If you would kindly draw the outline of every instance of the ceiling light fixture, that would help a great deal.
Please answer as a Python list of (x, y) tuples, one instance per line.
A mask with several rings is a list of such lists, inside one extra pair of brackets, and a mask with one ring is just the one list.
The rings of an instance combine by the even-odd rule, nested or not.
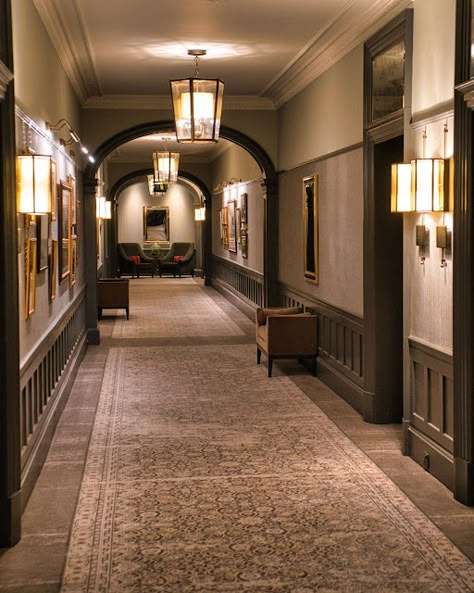
[(224, 84), (220, 79), (205, 79), (199, 78), (199, 57), (207, 54), (205, 49), (190, 49), (187, 54), (195, 57), (195, 78), (190, 78), (170, 81), (176, 131), (177, 142), (218, 142), (221, 119)]

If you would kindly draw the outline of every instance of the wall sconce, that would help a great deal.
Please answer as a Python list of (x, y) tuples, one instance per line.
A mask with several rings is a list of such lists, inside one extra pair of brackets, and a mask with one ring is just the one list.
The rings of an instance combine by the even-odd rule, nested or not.
[(190, 49), (187, 54), (195, 57), (195, 78), (190, 78), (170, 81), (176, 132), (178, 142), (217, 142), (219, 137), (224, 85), (220, 79), (200, 79), (198, 70), (199, 58), (207, 53), (205, 49)]
[(16, 160), (17, 168), (17, 212), (22, 213), (35, 214), (40, 215), (50, 213), (51, 211), (53, 191), (53, 178), (52, 169), (55, 165), (55, 161), (50, 156), (44, 155), (19, 155)]
[(414, 196), (412, 190), (412, 167), (410, 163), (396, 163), (391, 165), (391, 212), (411, 212), (415, 210)]
[(69, 140), (60, 139), (60, 145), (66, 146), (74, 142), (80, 145), (81, 150), (87, 157), (90, 162), (93, 163), (95, 162), (95, 158), (89, 154), (89, 151), (85, 145), (83, 145), (78, 134), (74, 130), (68, 121), (64, 118), (59, 120), (54, 124), (49, 123), (51, 122), (46, 122), (46, 126), (47, 130), (52, 131), (58, 131), (63, 128), (66, 127), (70, 136)]
[(107, 201), (104, 196), (99, 196), (101, 197), (96, 197), (96, 219), (111, 219), (112, 217), (111, 201)]
[(441, 225), (436, 227), (436, 246), (441, 249), (441, 260), (440, 267), (444, 268), (447, 266), (447, 262), (445, 258), (445, 254), (446, 250), (450, 249), (450, 240), (451, 236), (450, 233), (445, 225)]
[(422, 225), (416, 225), (416, 244), (420, 249), (420, 263), (423, 265), (425, 262), (425, 248), (429, 243), (429, 231), (423, 223)]
[(200, 221), (205, 221), (206, 217), (206, 211), (205, 207), (201, 202), (201, 206), (195, 208), (195, 221), (202, 222)]
[(446, 172), (449, 168), (445, 166), (445, 160), (437, 158), (421, 158), (412, 161), (413, 178), (413, 190), (415, 198), (415, 207), (417, 212), (421, 212), (444, 211), (449, 205), (449, 193), (448, 176)]

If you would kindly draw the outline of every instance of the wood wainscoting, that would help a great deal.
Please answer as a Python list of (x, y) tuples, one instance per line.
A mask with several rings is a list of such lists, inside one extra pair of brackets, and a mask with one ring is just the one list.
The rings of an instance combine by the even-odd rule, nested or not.
[(84, 287), (67, 309), (63, 315), (26, 360), (22, 362), (20, 370), (20, 396), (21, 474), (21, 505), (24, 509), (46, 457), (58, 420), (65, 405), (80, 363), (86, 350), (86, 291)]
[(364, 388), (363, 358), (364, 352), (364, 325), (362, 319), (347, 312), (315, 299), (280, 282), (278, 286), (281, 305), (286, 306), (302, 306), (307, 310), (314, 311), (318, 316), (318, 377), (364, 416), (367, 405), (367, 398)]
[(411, 337), (409, 341), (410, 364), (411, 370), (410, 419), (405, 428), (405, 444), (408, 454), (423, 467), (453, 491), (454, 485), (454, 400), (453, 377), (453, 359), (452, 355), (434, 348), (426, 343)]

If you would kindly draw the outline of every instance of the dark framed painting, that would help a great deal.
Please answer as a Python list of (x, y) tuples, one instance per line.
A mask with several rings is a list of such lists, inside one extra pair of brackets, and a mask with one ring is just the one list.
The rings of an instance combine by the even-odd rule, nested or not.
[(28, 238), (26, 245), (25, 274), (25, 319), (28, 319), (32, 315), (35, 310), (36, 288), (37, 255), (37, 238)]
[(243, 193), (240, 197), (241, 222), (245, 224), (247, 224), (248, 220), (248, 212), (247, 207), (248, 195), (247, 193)]
[(319, 260), (318, 213), (318, 191), (317, 176), (309, 176), (303, 178), (303, 222), (304, 254), (304, 277), (308, 280), (315, 283), (319, 282)]
[(59, 278), (61, 282), (68, 277), (70, 273), (71, 247), (71, 187), (66, 183), (61, 180), (59, 188), (59, 201), (58, 216), (59, 220), (58, 229), (58, 262)]
[(57, 204), (58, 197), (57, 186), (57, 181), (56, 162), (51, 158), (51, 218), (54, 222), (56, 220)]
[(37, 260), (37, 271), (38, 273), (48, 268), (48, 259), (49, 237), (49, 215), (36, 215)]
[(143, 209), (144, 233), (144, 241), (163, 243), (168, 243), (170, 240), (170, 226), (169, 207), (145, 207)]
[(236, 233), (237, 243), (240, 244), (241, 242), (241, 235), (240, 231), (241, 227), (241, 210), (240, 208), (236, 208), (235, 215)]
[(70, 287), (74, 286), (76, 282), (77, 260), (77, 237), (73, 236), (75, 237), (71, 237), (71, 252), (70, 273), (69, 277)]
[(228, 235), (228, 244), (227, 248), (230, 252), (237, 253), (236, 228), (236, 218), (235, 214), (236, 210), (236, 201), (229, 201), (227, 204), (227, 213)]
[(241, 253), (243, 258), (248, 258), (248, 237), (247, 228), (243, 227), (240, 230), (240, 237)]

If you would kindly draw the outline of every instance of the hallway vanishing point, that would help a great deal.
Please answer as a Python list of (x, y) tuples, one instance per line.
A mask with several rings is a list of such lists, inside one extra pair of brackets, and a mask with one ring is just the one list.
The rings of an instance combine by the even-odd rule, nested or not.
[(25, 511), (23, 539), (15, 548), (4, 550), (0, 562), (0, 592), (23, 593), (136, 593), (189, 593), (438, 592), (468, 592), (474, 590), (474, 509), (456, 503), (448, 490), (401, 453), (401, 425), (369, 425), (352, 408), (294, 360), (277, 363), (271, 380), (266, 376), (266, 361), (256, 366), (253, 323), (221, 295), (198, 280), (145, 278), (130, 280), (130, 321), (122, 311), (108, 311), (100, 323), (101, 345), (88, 348), (44, 467)]

